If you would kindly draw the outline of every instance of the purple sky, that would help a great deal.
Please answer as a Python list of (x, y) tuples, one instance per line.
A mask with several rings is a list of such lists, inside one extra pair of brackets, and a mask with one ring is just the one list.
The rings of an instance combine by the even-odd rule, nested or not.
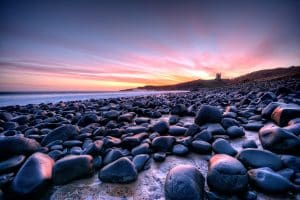
[(116, 90), (146, 85), (157, 85), (172, 84), (201, 78), (206, 79), (213, 78), (216, 72), (222, 72), (223, 77), (230, 78), (261, 69), (299, 65), (300, 61), (300, 1), (294, 0), (265, 0), (233, 1), (229, 0), (185, 1), (131, 1), (55, 0), (51, 1), (13, 0), (0, 0), (0, 91), (64, 90)]

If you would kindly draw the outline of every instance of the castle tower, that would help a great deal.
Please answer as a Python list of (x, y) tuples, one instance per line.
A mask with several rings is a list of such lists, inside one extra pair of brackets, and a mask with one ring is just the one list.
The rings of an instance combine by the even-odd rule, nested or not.
[(221, 79), (221, 73), (216, 73), (216, 77), (215, 80), (220, 81)]

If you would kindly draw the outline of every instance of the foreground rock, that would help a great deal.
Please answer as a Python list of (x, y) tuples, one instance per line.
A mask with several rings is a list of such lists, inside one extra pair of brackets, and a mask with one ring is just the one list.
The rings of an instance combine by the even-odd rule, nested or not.
[(211, 190), (214, 190), (221, 193), (227, 193), (231, 194), (243, 192), (247, 189), (248, 182), (248, 178), (247, 171), (240, 161), (230, 156), (223, 154), (215, 154), (209, 161), (208, 171), (207, 178), (207, 183)]
[(43, 140), (41, 144), (44, 145), (46, 145), (56, 140), (60, 140), (65, 141), (74, 139), (78, 134), (78, 129), (77, 127), (73, 125), (67, 124), (68, 125), (63, 125), (57, 128), (52, 131), (47, 135), (46, 136)]
[(276, 193), (278, 194), (296, 190), (295, 186), (287, 179), (280, 175), (272, 171), (265, 168), (260, 168), (258, 169), (253, 169), (248, 172), (250, 181), (255, 187), (263, 192), (268, 193)]
[(98, 175), (99, 179), (104, 182), (117, 183), (128, 183), (132, 182), (136, 180), (138, 175), (135, 167), (133, 163), (127, 158), (123, 157), (107, 165), (101, 169)]
[(253, 149), (244, 149), (237, 155), (237, 159), (243, 163), (246, 166), (250, 168), (255, 168), (268, 167), (274, 170), (280, 170), (283, 166), (282, 159), (281, 161), (280, 157), (273, 153), (265, 150)]
[(222, 114), (218, 108), (213, 106), (206, 105), (202, 105), (196, 115), (195, 119), (195, 123), (199, 125), (202, 125), (206, 123), (216, 123), (220, 122), (222, 118)]
[(279, 105), (273, 112), (271, 116), (272, 119), (280, 126), (286, 126), (290, 120), (300, 117), (300, 106), (291, 104), (282, 104), (284, 105)]
[(20, 197), (17, 198), (23, 198), (36, 197), (41, 195), (48, 187), (51, 182), (52, 174), (52, 169), (54, 164), (54, 160), (46, 154), (40, 153), (35, 153), (27, 159), (27, 161), (23, 165), (17, 174), (12, 183), (12, 190), (15, 194)]
[(261, 143), (264, 148), (276, 153), (287, 154), (295, 154), (300, 155), (300, 150), (299, 152), (300, 146), (300, 138), (288, 131), (279, 127), (271, 126), (266, 126), (259, 130), (259, 138)]
[(63, 158), (57, 161), (54, 166), (53, 171), (53, 183), (56, 185), (61, 185), (80, 178), (84, 178), (89, 176), (92, 175), (93, 171), (93, 160), (92, 156), (88, 155), (81, 155), (79, 156), (75, 155), (71, 155)]
[(0, 138), (0, 160), (6, 159), (12, 156), (17, 155), (29, 155), (39, 150), (40, 146), (40, 144), (33, 139), (17, 136), (8, 136), (10, 137), (6, 137)]
[(15, 156), (3, 161), (0, 161), (0, 174), (2, 174), (12, 172), (19, 168), (23, 162), (24, 162), (26, 157), (23, 155), (17, 155), (19, 156)]
[(168, 200), (199, 200), (204, 199), (204, 188), (205, 180), (203, 176), (199, 170), (193, 166), (189, 165), (180, 165), (171, 169), (167, 175), (164, 188), (165, 188), (165, 198)]

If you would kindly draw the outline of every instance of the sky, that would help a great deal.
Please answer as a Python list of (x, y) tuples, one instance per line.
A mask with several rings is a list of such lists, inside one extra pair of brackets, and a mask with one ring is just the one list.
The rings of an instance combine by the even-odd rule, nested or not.
[(300, 65), (300, 0), (205, 0), (192, 1), (186, 0), (171, 1), (167, 0), (140, 0), (136, 1), (126, 0), (50, 0), (0, 0), (0, 91), (111, 91), (147, 85), (160, 85), (173, 84), (198, 79), (209, 79), (214, 78), (217, 72), (221, 72), (223, 78), (232, 78), (257, 70)]

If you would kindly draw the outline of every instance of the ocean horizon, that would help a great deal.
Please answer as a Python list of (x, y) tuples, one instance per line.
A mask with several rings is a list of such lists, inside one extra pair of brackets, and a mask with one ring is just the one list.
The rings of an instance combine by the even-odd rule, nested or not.
[(173, 93), (188, 92), (184, 91), (176, 90), (178, 91), (18, 91), (4, 92), (0, 92), (0, 107), (8, 106), (21, 105), (33, 104), (48, 103), (57, 103), (63, 101), (63, 102), (72, 101), (86, 100), (93, 99), (105, 99), (112, 98), (129, 97), (149, 95), (169, 93)]

